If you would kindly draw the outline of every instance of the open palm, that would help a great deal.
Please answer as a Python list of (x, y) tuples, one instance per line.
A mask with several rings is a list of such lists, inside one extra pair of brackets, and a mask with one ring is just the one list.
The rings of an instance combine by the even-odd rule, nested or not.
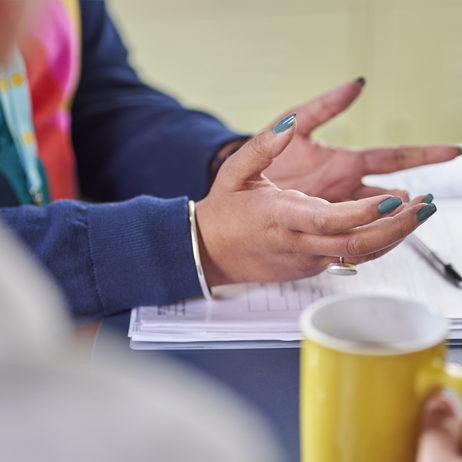
[(365, 175), (390, 173), (409, 168), (451, 160), (460, 154), (460, 149), (454, 145), (445, 144), (418, 146), (371, 148), (366, 149), (337, 147), (310, 138), (313, 130), (331, 119), (348, 107), (360, 93), (364, 83), (361, 78), (342, 85), (316, 99), (287, 112), (296, 112), (298, 126), (296, 134), (292, 142), (264, 173), (269, 179), (282, 189), (295, 189), (309, 195), (319, 197), (334, 202), (359, 199), (382, 194), (398, 195), (404, 200), (408, 200), (406, 191), (396, 190), (386, 190), (379, 188), (366, 186), (361, 182)]

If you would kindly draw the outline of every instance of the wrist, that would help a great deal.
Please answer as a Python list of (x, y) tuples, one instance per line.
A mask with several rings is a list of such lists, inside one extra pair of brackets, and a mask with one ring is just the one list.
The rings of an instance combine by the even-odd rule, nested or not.
[(196, 225), (197, 239), (204, 278), (208, 287), (212, 287), (225, 284), (230, 283), (222, 270), (212, 257), (213, 251), (213, 240), (207, 239), (208, 231), (210, 231), (209, 226), (206, 224), (211, 222), (215, 217), (209, 217), (205, 205), (204, 200), (203, 200), (196, 203)]

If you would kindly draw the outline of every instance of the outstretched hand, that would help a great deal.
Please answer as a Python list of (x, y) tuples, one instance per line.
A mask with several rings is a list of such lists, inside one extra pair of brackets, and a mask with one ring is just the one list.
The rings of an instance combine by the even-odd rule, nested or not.
[(346, 109), (357, 97), (363, 88), (364, 80), (358, 79), (346, 83), (315, 99), (289, 112), (297, 112), (298, 126), (293, 141), (285, 150), (264, 172), (266, 177), (282, 189), (295, 189), (311, 196), (320, 197), (332, 202), (360, 199), (381, 194), (399, 195), (404, 201), (408, 200), (406, 191), (398, 190), (386, 190), (379, 188), (366, 186), (361, 182), (365, 175), (390, 173), (423, 165), (451, 160), (462, 152), (456, 146), (444, 144), (420, 146), (373, 148), (363, 149), (338, 147), (311, 139), (313, 130), (325, 123)]
[(450, 402), (441, 395), (434, 395), (427, 400), (422, 417), (421, 426), (421, 431), (416, 462), (462, 462), (462, 455), (460, 439), (461, 433), (461, 429), (460, 422)]
[(437, 210), (433, 204), (421, 203), (424, 195), (405, 205), (401, 205), (400, 198), (383, 195), (360, 200), (333, 204), (323, 199), (308, 196), (297, 190), (282, 190), (263, 175), (293, 140), (297, 125), (294, 117), (289, 116), (273, 130), (269, 129), (249, 141), (223, 164), (207, 197), (196, 204), (196, 215), (199, 232), (201, 259), (206, 280), (209, 286), (243, 282), (279, 282), (298, 279), (315, 275), (323, 271), (329, 263), (338, 262), (338, 257), (344, 257), (346, 263), (358, 264), (381, 256), (395, 246)]

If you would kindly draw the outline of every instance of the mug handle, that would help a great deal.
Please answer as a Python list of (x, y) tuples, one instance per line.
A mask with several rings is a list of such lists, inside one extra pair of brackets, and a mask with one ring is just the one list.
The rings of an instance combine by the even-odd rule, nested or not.
[(442, 380), (442, 385), (446, 387), (450, 388), (456, 392), (462, 400), (462, 366), (452, 363), (447, 363), (444, 368)]

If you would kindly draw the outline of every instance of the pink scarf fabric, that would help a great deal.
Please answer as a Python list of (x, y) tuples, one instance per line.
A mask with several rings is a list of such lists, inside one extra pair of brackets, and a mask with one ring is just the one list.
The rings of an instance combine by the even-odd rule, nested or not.
[(27, 70), (30, 88), (33, 118), (38, 146), (38, 153), (46, 171), (52, 200), (76, 198), (78, 194), (75, 160), (71, 141), (70, 124), (70, 107), (79, 79), (81, 46), (80, 12), (78, 0), (44, 0), (37, 23), (27, 38), (25, 45), (21, 47)]

